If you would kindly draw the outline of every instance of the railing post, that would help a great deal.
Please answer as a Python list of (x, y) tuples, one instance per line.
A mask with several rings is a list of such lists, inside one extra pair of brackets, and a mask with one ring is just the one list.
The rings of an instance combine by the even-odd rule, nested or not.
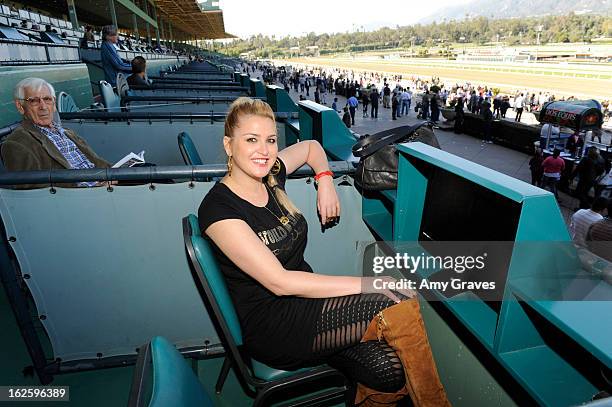
[(45, 49), (45, 52), (48, 64), (49, 63), (51, 63), (51, 59), (48, 47), (49, 47), (48, 45), (44, 45)]

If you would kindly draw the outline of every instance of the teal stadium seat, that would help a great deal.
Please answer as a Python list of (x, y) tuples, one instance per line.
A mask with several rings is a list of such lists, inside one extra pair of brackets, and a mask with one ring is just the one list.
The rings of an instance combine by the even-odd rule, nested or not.
[(114, 91), (112, 87), (108, 82), (104, 81), (100, 81), (100, 88), (103, 100), (104, 105), (108, 112), (120, 112), (121, 110), (120, 103), (120, 99)]
[(142, 346), (139, 351), (128, 404), (129, 407), (183, 407), (188, 406), (213, 407), (214, 405), (210, 397), (205, 391), (195, 374), (183, 357), (167, 339), (159, 336), (154, 338), (147, 344)]
[(226, 355), (216, 386), (216, 392), (220, 393), (230, 368), (233, 368), (241, 384), (248, 395), (255, 398), (253, 406), (267, 405), (266, 400), (275, 393), (291, 388), (295, 390), (308, 383), (317, 382), (324, 386), (314, 393), (303, 395), (291, 405), (311, 405), (332, 401), (345, 401), (348, 406), (347, 391), (348, 387), (346, 378), (338, 371), (328, 366), (322, 366), (291, 371), (285, 371), (272, 368), (254, 360), (244, 359), (239, 349), (243, 344), (241, 329), (238, 318), (223, 277), (209, 244), (201, 235), (197, 217), (192, 214), (183, 218), (183, 233), (186, 253), (191, 272), (201, 296), (206, 304), (210, 316), (225, 349)]
[(74, 100), (70, 95), (65, 92), (61, 91), (57, 97), (57, 109), (59, 113), (68, 112), (78, 112), (79, 110)]
[(203, 162), (198, 152), (196, 147), (191, 138), (187, 132), (181, 132), (178, 136), (178, 143), (180, 151), (186, 165), (203, 165)]

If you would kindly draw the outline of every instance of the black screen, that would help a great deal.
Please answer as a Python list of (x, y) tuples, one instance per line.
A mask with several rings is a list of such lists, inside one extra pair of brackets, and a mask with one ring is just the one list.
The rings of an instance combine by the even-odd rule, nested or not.
[[(435, 256), (479, 255), (486, 251), (489, 255), (485, 268), (477, 274), (470, 273), (469, 281), (496, 281), (496, 290), (472, 290), (476, 295), (484, 300), (494, 311), (499, 312), (500, 303), (512, 254), (513, 244), (486, 243), (490, 242), (511, 242), (515, 240), (522, 205), (471, 181), (418, 159), (411, 159), (412, 164), (427, 178), (428, 182), (419, 236), (419, 240), (424, 249)], [(457, 277), (455, 271), (444, 269), (429, 277), (433, 281), (448, 281), (453, 277)], [(460, 294), (462, 290), (448, 290), (442, 294), (448, 298)], [(471, 243), (454, 245), (448, 243), (440, 244), (436, 242), (469, 242)]]
[(420, 160), (415, 159), (413, 163), (428, 179), (427, 188), (419, 237), (419, 241), (514, 241), (516, 234), (521, 208), (521, 204), (511, 200), (495, 192), (459, 176)]

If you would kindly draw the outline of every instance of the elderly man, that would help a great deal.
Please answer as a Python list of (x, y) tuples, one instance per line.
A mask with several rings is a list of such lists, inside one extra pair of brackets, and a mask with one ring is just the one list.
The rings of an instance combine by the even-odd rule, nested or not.
[[(95, 154), (85, 141), (79, 137), (71, 130), (62, 128), (58, 123), (54, 122), (55, 104), (54, 90), (51, 84), (40, 78), (26, 78), (17, 84), (14, 91), (14, 97), (16, 108), (23, 116), (23, 120), (20, 126), (11, 133), (2, 144), (1, 153), (4, 165), (8, 171), (46, 170), (53, 169), (84, 169), (97, 167), (110, 168), (109, 163)], [(93, 186), (98, 183), (80, 183), (79, 186)]]
[(103, 42), (101, 46), (101, 60), (105, 75), (105, 80), (113, 86), (116, 86), (116, 78), (118, 72), (131, 73), (132, 71), (132, 66), (121, 59), (114, 44), (118, 43), (118, 34), (115, 27), (111, 25), (103, 26), (102, 33)]

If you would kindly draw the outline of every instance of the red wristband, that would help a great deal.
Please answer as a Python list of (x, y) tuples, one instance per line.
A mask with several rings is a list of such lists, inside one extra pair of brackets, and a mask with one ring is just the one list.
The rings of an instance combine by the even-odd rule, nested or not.
[(314, 176), (314, 180), (317, 181), (324, 176), (328, 175), (329, 176), (333, 177), (333, 172), (329, 170), (318, 173)]

